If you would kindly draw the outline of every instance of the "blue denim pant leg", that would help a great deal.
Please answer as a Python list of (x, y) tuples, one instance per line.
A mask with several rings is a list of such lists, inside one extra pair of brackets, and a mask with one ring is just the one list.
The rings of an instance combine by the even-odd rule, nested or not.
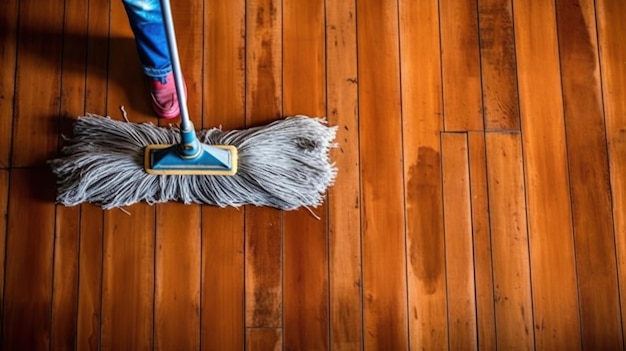
[(161, 8), (159, 0), (122, 0), (126, 10), (132, 30), (134, 34), (140, 61), (147, 76), (158, 78), (163, 78), (172, 71), (169, 51), (162, 16)]

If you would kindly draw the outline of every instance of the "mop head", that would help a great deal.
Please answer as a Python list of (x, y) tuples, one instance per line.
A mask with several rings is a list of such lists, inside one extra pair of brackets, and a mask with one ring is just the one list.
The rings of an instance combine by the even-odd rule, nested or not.
[(48, 162), (57, 178), (58, 190), (57, 201), (67, 207), (86, 202), (96, 203), (105, 209), (127, 206), (142, 201), (152, 204), (170, 201), (180, 201), (187, 204), (194, 203), (208, 204), (222, 207), (247, 205), (268, 206), (286, 210), (291, 210), (301, 207), (316, 207), (323, 202), (326, 189), (333, 184), (336, 174), (336, 167), (329, 161), (329, 152), (336, 134), (336, 127), (328, 127), (322, 119), (296, 116), (276, 121), (266, 126), (226, 132), (216, 128), (198, 131), (197, 135), (200, 142), (211, 145), (232, 145), (238, 149), (239, 161), (237, 174), (228, 176), (212, 175), (150, 175), (144, 169), (144, 148), (151, 144), (178, 144), (181, 135), (176, 127), (162, 128), (149, 123), (134, 123), (118, 121), (94, 115), (79, 117), (75, 123), (72, 136), (62, 150), (63, 156)]

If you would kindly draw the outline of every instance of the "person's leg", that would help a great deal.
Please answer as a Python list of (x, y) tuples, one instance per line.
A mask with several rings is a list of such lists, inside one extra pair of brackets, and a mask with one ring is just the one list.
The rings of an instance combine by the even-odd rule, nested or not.
[(144, 72), (147, 76), (155, 78), (162, 78), (172, 71), (170, 57), (166, 40), (165, 32), (159, 0), (122, 0), (124, 4), (135, 39), (140, 60), (144, 68)]
[(165, 118), (175, 118), (179, 113), (179, 109), (173, 77), (170, 58), (160, 4), (160, 0), (122, 0), (128, 16), (131, 28), (134, 34), (140, 61), (143, 67), (145, 75), (149, 77), (152, 102), (153, 108), (158, 115)]

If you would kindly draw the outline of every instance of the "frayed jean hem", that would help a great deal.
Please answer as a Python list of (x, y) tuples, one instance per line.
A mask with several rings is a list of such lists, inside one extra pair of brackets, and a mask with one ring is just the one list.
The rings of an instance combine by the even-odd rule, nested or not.
[(143, 66), (143, 71), (146, 76), (153, 78), (162, 78), (166, 76), (172, 72), (172, 68), (171, 65), (170, 65), (165, 68), (159, 69)]

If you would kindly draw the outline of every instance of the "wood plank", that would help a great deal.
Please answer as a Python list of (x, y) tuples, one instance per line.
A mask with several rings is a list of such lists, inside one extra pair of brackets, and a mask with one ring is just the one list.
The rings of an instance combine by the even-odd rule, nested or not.
[(446, 289), (442, 190), (440, 133), (443, 125), (438, 1), (410, 1), (404, 0), (399, 2), (402, 75), (402, 94), (404, 167), (406, 216), (408, 274), (410, 345), (412, 349), (443, 349), (448, 347), (447, 298)]
[(153, 348), (153, 314), (154, 292), (154, 233), (155, 229), (154, 208), (144, 204), (138, 204), (130, 208), (131, 216), (119, 210), (106, 212), (104, 216), (104, 250), (102, 304), (101, 348), (107, 350), (131, 349), (136, 350), (145, 350)]
[(487, 180), (485, 134), (481, 132), (469, 132), (468, 136), (470, 184), (472, 216), (472, 222), (474, 253), (474, 257), (477, 316), (478, 346), (479, 350), (496, 350), (496, 331), (494, 305), (494, 296), (493, 277), (491, 235), (489, 221), (489, 204)]
[[(220, 126), (227, 130), (244, 127), (246, 110), (246, 19), (246, 0), (232, 0), (227, 2), (209, 2), (205, 4), (205, 15), (204, 20), (205, 26), (203, 82), (204, 86), (203, 103), (203, 122), (204, 128)], [(258, 105), (262, 101), (256, 101)]]
[[(282, 213), (276, 209), (248, 206), (245, 210), (245, 327), (281, 327), (283, 322), (282, 315), (283, 298), (282, 281)], [(246, 3), (246, 127), (266, 124), (282, 116), (282, 73), (280, 65), (282, 61), (282, 2), (275, 0), (251, 0)]]
[(626, 206), (626, 171), (624, 167), (626, 163), (626, 112), (626, 68), (623, 63), (626, 62), (626, 43), (619, 39), (626, 31), (626, 3), (617, 1), (609, 1), (604, 0), (596, 2), (598, 35), (602, 76), (602, 86), (608, 148), (610, 176), (613, 202), (614, 232), (617, 247), (622, 326), (622, 335), (626, 335), (626, 290), (626, 239), (626, 215), (623, 210)]
[[(329, 349), (328, 279), (328, 259), (327, 202), (314, 210), (321, 219), (316, 219), (305, 209), (287, 212), (284, 216), (284, 347), (288, 349), (308, 349), (325, 350)], [(301, 114), (318, 117), (326, 115), (325, 49), (324, 0), (299, 1), (289, 0), (283, 2), (283, 106), (285, 115)]]
[(2, 349), (48, 350), (50, 345), (52, 301), (52, 267), (55, 225), (55, 207), (52, 201), (54, 197), (54, 178), (42, 169), (13, 169), (10, 176), (11, 180), (9, 195), (8, 222), (6, 245), (5, 280)]
[(284, 344), (286, 349), (301, 349), (310, 347), (317, 350), (325, 350), (329, 349), (328, 281), (328, 270), (326, 220), (324, 215), (319, 221), (306, 212), (312, 218), (307, 220), (304, 212), (290, 213), (285, 216), (284, 261)]
[(442, 0), (440, 4), (440, 12), (443, 90), (445, 107), (444, 127), (446, 131), (483, 130), (480, 60), (479, 49), (477, 7), (476, 0), (466, 0), (462, 1)]
[(103, 209), (90, 204), (81, 205), (80, 230), (78, 295), (77, 312), (76, 348), (83, 350), (100, 350), (101, 329), (102, 279), (103, 251)]
[[(140, 203), (128, 208), (130, 215), (118, 210), (104, 212), (104, 235), (101, 337), (101, 348), (117, 350), (122, 349), (145, 350), (154, 348), (154, 320), (153, 316), (154, 296), (155, 238), (155, 208), (144, 203)], [(111, 2), (109, 62), (108, 96), (107, 107), (109, 114), (118, 119), (121, 114), (119, 110), (120, 106), (125, 106), (130, 120), (134, 122), (154, 120), (137, 54), (126, 14), (122, 2)]]
[(203, 228), (202, 247), (202, 295), (201, 300), (202, 312), (201, 319), (202, 331), (201, 337), (203, 350), (243, 349), (245, 340), (244, 327), (244, 219), (243, 211), (234, 208), (219, 209), (205, 205), (202, 209), (202, 224)]
[[(170, 203), (157, 206), (155, 286), (154, 327), (154, 347), (160, 350), (185, 350), (200, 349), (200, 280), (201, 238), (200, 205), (185, 205), (181, 203)], [(147, 317), (151, 315), (148, 310)]]
[(515, 50), (515, 42), (513, 28), (512, 0), (478, 0), (479, 20), (480, 30), (479, 34), (483, 96), (485, 130), (507, 130), (511, 131), (520, 129), (519, 108), (519, 99), (517, 85)]
[[(87, 49), (87, 67), (85, 73), (85, 112), (88, 112), (102, 115), (106, 113), (107, 99), (108, 64), (109, 50), (109, 34), (110, 12), (108, 0), (90, 0), (88, 10), (87, 32), (88, 36)], [(108, 15), (102, 15), (104, 13)]]
[(245, 226), (246, 230), (245, 245), (245, 267), (246, 327), (269, 326), (277, 327), (282, 325), (282, 262), (281, 217), (280, 212), (270, 209), (247, 209), (245, 216)]
[(568, 180), (567, 158), (561, 89), (558, 46), (556, 37), (555, 10), (553, 3), (524, 0), (514, 2), (517, 60), (518, 64), (521, 114), (531, 251), (534, 323), (536, 348), (551, 349), (559, 348), (575, 350), (580, 348), (580, 324), (571, 215), (571, 207)]
[(87, 55), (89, 37), (88, 36), (88, 26), (89, 6), (85, 1), (77, 0), (66, 0), (63, 39), (62, 74), (61, 81), (61, 99), (60, 108), (61, 124), (60, 133), (67, 135), (71, 132), (71, 123), (67, 123), (66, 119), (79, 115), (84, 114)]
[(329, 253), (330, 323), (330, 341), (331, 349), (351, 350), (362, 350), (363, 331), (362, 324), (361, 256), (360, 193), (360, 170), (359, 149), (353, 145), (359, 145), (358, 122), (358, 94), (356, 44), (356, 6), (355, 1), (326, 2), (326, 68), (327, 110), (329, 124), (338, 126), (337, 139), (338, 147), (330, 152), (339, 170), (334, 186), (328, 190)]
[(14, 140), (27, 141), (20, 143), (20, 147), (13, 148), (12, 165), (17, 167), (24, 166), (41, 165), (56, 152), (57, 146), (61, 59), (62, 48), (63, 8), (64, 3), (56, 1), (42, 3), (27, 1), (20, 3), (19, 16), (20, 29), (18, 35), (19, 48), (15, 78), (16, 82), (16, 102), (14, 118), (13, 136)]
[(261, 326), (278, 327), (282, 326), (282, 296), (283, 292), (282, 281), (282, 232), (281, 228), (282, 222), (282, 217), (278, 211), (266, 208), (260, 208), (256, 209), (248, 208), (245, 214), (245, 311), (246, 319), (245, 323), (246, 327), (256, 327)]
[(446, 265), (446, 270), (448, 305), (449, 347), (453, 349), (477, 349), (476, 301), (475, 290), (473, 245), (469, 171), (467, 133), (443, 133), (441, 137), (442, 143), (442, 166)]
[[(202, 212), (202, 234), (201, 337), (203, 350), (243, 349), (245, 340), (244, 327), (244, 214), (245, 210), (233, 209), (221, 209), (203, 205)], [(245, 0), (223, 2), (210, 2), (205, 4), (204, 91), (204, 107), (203, 122), (205, 128), (222, 125), (224, 129), (242, 128), (245, 121)]]
[(245, 28), (246, 46), (246, 121), (247, 127), (265, 124), (282, 117), (282, 72), (281, 68), (282, 58), (282, 7), (282, 2), (274, 0), (248, 0), (246, 4), (246, 24)]
[[(4, 295), (5, 281), (6, 253), (8, 213), (9, 185), (10, 187), (10, 171), (2, 169), (0, 172), (0, 262), (2, 262), (0, 273), (0, 294)], [(4, 304), (0, 304), (0, 316), (1, 316), (5, 308)], [(2, 329), (3, 320), (0, 319), (0, 332)]]
[(246, 351), (279, 351), (283, 349), (282, 334), (282, 330), (277, 328), (253, 328), (246, 331)]
[[(79, 260), (79, 276), (77, 314), (76, 348), (83, 350), (100, 350), (101, 328), (102, 279), (103, 251), (103, 211), (99, 207), (89, 204), (81, 204)], [(85, 73), (85, 110), (93, 113), (104, 114), (106, 110), (107, 94), (107, 80), (109, 13), (109, 0), (90, 0), (88, 10), (87, 33), (87, 65)]]
[(0, 27), (0, 38), (2, 38), (0, 45), (0, 61), (2, 64), (0, 67), (0, 115), (5, 117), (0, 118), (0, 168), (8, 168), (10, 164), (14, 110), (14, 98), (16, 82), (15, 78), (17, 42), (18, 22), (18, 14), (19, 2), (15, 0), (0, 1), (0, 13), (4, 14), (3, 19), (3, 23)]
[(478, 350), (496, 350), (496, 326), (494, 306), (494, 298), (491, 237), (491, 232), (489, 224), (489, 196), (487, 186), (487, 159), (485, 141), (485, 134), (481, 132), (468, 132), (470, 187), (472, 206), (472, 228), (474, 240), (474, 261), (476, 284), (476, 300), (478, 339)]
[(576, 255), (583, 349), (623, 349), (623, 338), (621, 330), (616, 252), (611, 204), (611, 193), (606, 134), (603, 111), (595, 16), (594, 1), (584, 0), (558, 0), (556, 4), (559, 38), (568, 38), (559, 40), (568, 150)]
[(397, 137), (402, 131), (399, 52), (398, 5), (394, 2), (382, 2), (375, 0), (359, 0), (357, 4), (359, 101), (361, 166), (363, 253), (363, 271), (365, 348), (399, 350), (408, 349), (406, 258), (405, 260), (405, 213), (403, 205), (402, 150), (401, 140)]
[(518, 348), (528, 350), (534, 348), (534, 335), (530, 264), (529, 259), (529, 240), (525, 194), (526, 190), (524, 181), (521, 139), (520, 134), (496, 133), (486, 133), (486, 139), (491, 235), (497, 340), (497, 348), (508, 349)]
[(54, 247), (53, 280), (52, 305), (51, 348), (58, 349), (69, 349), (74, 348), (77, 324), (78, 273), (79, 265), (78, 258), (80, 223), (80, 207), (69, 207), (58, 206), (56, 216), (56, 229)]
[[(56, 349), (72, 349), (75, 344), (77, 325), (78, 276), (79, 264), (80, 206), (71, 207), (57, 206), (53, 277), (51, 348)], [(86, 2), (78, 0), (68, 0), (65, 5), (63, 40), (60, 117), (60, 134), (65, 135), (71, 135), (71, 116), (84, 114), (85, 90), (85, 77), (87, 46), (87, 29), (88, 7)]]

